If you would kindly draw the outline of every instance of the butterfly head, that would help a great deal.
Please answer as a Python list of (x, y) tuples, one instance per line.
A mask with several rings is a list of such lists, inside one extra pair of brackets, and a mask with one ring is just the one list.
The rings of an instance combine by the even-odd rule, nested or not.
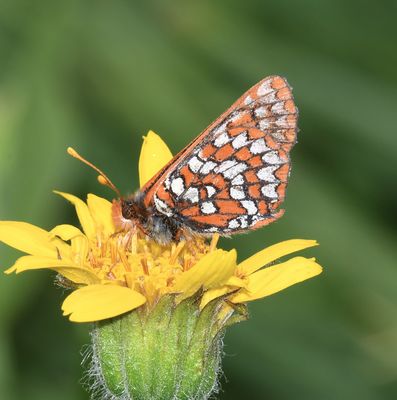
[(142, 194), (138, 191), (138, 192), (126, 198), (121, 197), (120, 199), (113, 201), (113, 220), (117, 228), (123, 230), (135, 230), (135, 228), (139, 228), (141, 231), (146, 232), (144, 226), (146, 226), (148, 217), (149, 217), (147, 208), (143, 204), (143, 198)]
[(112, 217), (116, 230), (122, 230), (120, 231), (129, 230), (135, 230), (138, 224), (138, 215), (136, 206), (133, 198), (124, 199), (122, 198), (113, 200), (112, 209)]
[(126, 219), (131, 220), (136, 218), (137, 216), (137, 212), (136, 208), (135, 203), (132, 199), (128, 199), (124, 200), (122, 199), (120, 200), (121, 206), (121, 213), (123, 218)]

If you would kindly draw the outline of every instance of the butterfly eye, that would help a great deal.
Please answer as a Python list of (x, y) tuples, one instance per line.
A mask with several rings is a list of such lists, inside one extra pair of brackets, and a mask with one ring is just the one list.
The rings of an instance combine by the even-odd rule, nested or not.
[(128, 219), (132, 219), (135, 215), (134, 205), (133, 201), (129, 200), (122, 200), (122, 204), (121, 209), (123, 218)]

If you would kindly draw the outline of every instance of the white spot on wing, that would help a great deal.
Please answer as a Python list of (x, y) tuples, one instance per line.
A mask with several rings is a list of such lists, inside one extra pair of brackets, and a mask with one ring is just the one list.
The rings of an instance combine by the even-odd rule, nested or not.
[(241, 200), (245, 198), (245, 194), (243, 188), (240, 186), (234, 186), (230, 188), (230, 195), (233, 199), (237, 200)]
[(257, 90), (257, 92), (258, 96), (262, 96), (272, 92), (273, 90), (273, 88), (271, 86), (271, 80), (267, 80), (261, 84)]
[(208, 197), (210, 198), (211, 197), (216, 193), (216, 189), (212, 186), (211, 185), (207, 185), (206, 188)]
[(193, 203), (197, 203), (199, 199), (199, 193), (197, 188), (191, 187), (190, 187), (183, 196), (186, 199)]
[(273, 114), (283, 114), (285, 113), (284, 102), (282, 101), (273, 105), (271, 109)]
[(266, 107), (263, 106), (255, 109), (255, 113), (256, 117), (261, 118), (262, 118), (266, 117), (268, 113), (267, 114), (267, 110)]
[(248, 168), (246, 164), (242, 163), (239, 163), (228, 169), (223, 172), (223, 176), (228, 179), (232, 179), (242, 172), (246, 170)]
[(277, 185), (275, 184), (267, 184), (269, 185), (264, 185), (261, 190), (262, 194), (266, 197), (271, 198), (277, 198), (278, 196), (278, 195), (275, 189)]
[(216, 163), (211, 161), (207, 161), (201, 168), (200, 172), (201, 174), (206, 175), (212, 171), (217, 165)]
[(220, 133), (224, 133), (226, 131), (226, 127), (227, 123), (226, 122), (216, 128), (212, 131), (212, 135), (216, 136), (222, 134)]
[(253, 142), (251, 146), (250, 147), (250, 152), (254, 154), (258, 154), (270, 150), (267, 146), (264, 139), (262, 138), (260, 138)]
[(234, 111), (227, 120), (227, 123), (232, 123), (248, 114), (248, 112), (246, 111)]
[(248, 143), (247, 132), (244, 132), (240, 134), (232, 141), (232, 145), (234, 149), (238, 149), (245, 146)]
[(243, 207), (247, 210), (248, 215), (254, 215), (256, 214), (258, 210), (254, 201), (250, 200), (243, 200), (240, 202)]
[(238, 220), (237, 219), (233, 219), (229, 221), (228, 227), (231, 229), (235, 229), (239, 228), (240, 224)]
[(270, 129), (271, 127), (271, 122), (268, 120), (264, 119), (259, 122), (260, 129), (263, 130)]
[(262, 156), (262, 160), (267, 163), (270, 164), (282, 164), (284, 163), (280, 158), (277, 151), (271, 151), (266, 153)]
[(285, 115), (278, 117), (275, 123), (279, 128), (293, 128), (294, 126), (294, 124), (293, 123), (288, 121), (288, 115)]
[(216, 172), (217, 172), (221, 173), (230, 168), (236, 165), (237, 163), (237, 161), (233, 160), (227, 160), (225, 161), (224, 161), (217, 167)]
[(221, 134), (215, 139), (214, 144), (217, 148), (221, 147), (230, 141), (230, 139), (229, 135), (225, 132), (224, 132)]
[(279, 181), (275, 178), (274, 171), (279, 167), (273, 166), (269, 166), (267, 167), (261, 168), (257, 173), (258, 178), (261, 180), (269, 182), (275, 182)]
[(169, 216), (173, 215), (172, 211), (165, 202), (161, 200), (155, 195), (154, 198), (154, 202), (156, 207), (158, 211), (168, 216)]
[(276, 100), (275, 92), (271, 92), (263, 96), (261, 100), (263, 100), (261, 101), (267, 104), (270, 103), (274, 103), (277, 99)]
[(241, 175), (237, 175), (231, 182), (232, 185), (243, 185), (244, 183), (244, 179), (243, 175), (239, 174)]
[(201, 208), (202, 213), (207, 214), (212, 214), (216, 212), (216, 209), (212, 202), (207, 202), (209, 201), (202, 203)]
[(252, 227), (254, 226), (259, 222), (266, 219), (266, 218), (259, 215), (254, 215), (252, 218), (252, 220), (250, 226)]
[(244, 104), (247, 105), (248, 105), (254, 100), (249, 96), (247, 96), (244, 100)]
[(178, 196), (184, 192), (184, 183), (182, 178), (180, 177), (176, 178), (171, 180), (171, 190)]
[(248, 227), (248, 225), (247, 216), (239, 216), (237, 219), (239, 220), (241, 228), (244, 229)]
[(196, 156), (192, 158), (191, 158), (188, 163), (189, 167), (192, 172), (197, 173), (203, 164), (202, 160), (201, 162)]
[(276, 140), (281, 142), (284, 141), (285, 141), (284, 131), (282, 130), (279, 130), (271, 132), (272, 137), (276, 139)]

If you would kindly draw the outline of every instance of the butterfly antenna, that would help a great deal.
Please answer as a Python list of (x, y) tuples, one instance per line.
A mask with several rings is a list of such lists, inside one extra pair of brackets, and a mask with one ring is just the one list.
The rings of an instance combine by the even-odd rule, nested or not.
[(110, 188), (117, 194), (120, 199), (121, 197), (120, 191), (117, 188), (107, 176), (106, 174), (90, 162), (77, 153), (77, 151), (70, 147), (68, 147), (67, 151), (69, 155), (70, 155), (75, 158), (87, 165), (100, 174), (97, 178), (97, 179), (99, 183)]

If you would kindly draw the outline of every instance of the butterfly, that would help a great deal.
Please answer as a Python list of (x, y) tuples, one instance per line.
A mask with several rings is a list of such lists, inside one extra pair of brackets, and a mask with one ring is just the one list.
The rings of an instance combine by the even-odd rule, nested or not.
[(291, 88), (285, 79), (279, 76), (269, 76), (259, 82), (240, 97), (235, 103), (210, 125), (192, 142), (181, 151), (135, 194), (128, 198), (119, 200), (120, 217), (123, 222), (137, 228), (160, 244), (165, 244), (195, 235), (229, 235), (259, 228), (269, 224), (280, 218), (284, 212), (280, 207), (284, 199), (291, 166), (289, 154), (296, 141), (298, 112), (293, 99)]

